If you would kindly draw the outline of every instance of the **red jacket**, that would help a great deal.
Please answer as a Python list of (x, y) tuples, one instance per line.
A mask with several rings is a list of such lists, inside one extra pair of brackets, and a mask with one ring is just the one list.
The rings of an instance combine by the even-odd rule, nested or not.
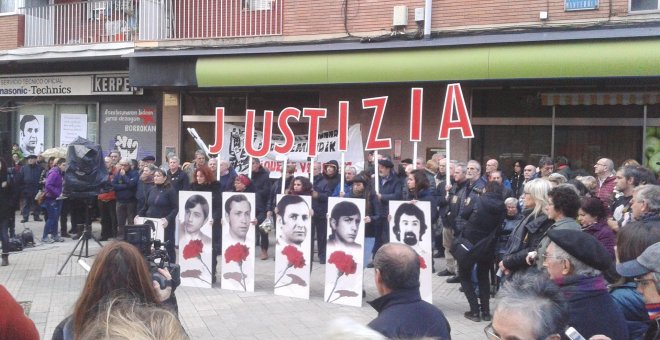
[(33, 322), (25, 314), (22, 308), (14, 299), (4, 286), (0, 285), (0, 305), (3, 305), (0, 309), (0, 339), (24, 340), (39, 339), (39, 334)]
[(613, 200), (613, 192), (616, 182), (616, 176), (611, 175), (605, 179), (599, 188), (596, 196), (602, 201), (604, 206), (608, 210), (608, 212)]

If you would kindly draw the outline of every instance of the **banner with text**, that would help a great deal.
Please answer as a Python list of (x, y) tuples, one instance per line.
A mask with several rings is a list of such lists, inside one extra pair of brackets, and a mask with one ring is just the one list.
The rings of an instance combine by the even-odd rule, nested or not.
[(139, 160), (148, 155), (154, 156), (157, 154), (156, 149), (157, 130), (156, 119), (156, 106), (152, 104), (139, 104), (102, 104), (100, 117), (101, 125), (100, 143), (106, 155), (113, 149), (119, 150), (122, 158), (127, 158)]

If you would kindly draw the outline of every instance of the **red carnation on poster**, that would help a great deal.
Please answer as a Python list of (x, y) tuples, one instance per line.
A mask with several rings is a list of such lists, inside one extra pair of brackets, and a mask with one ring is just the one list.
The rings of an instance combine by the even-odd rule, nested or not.
[(420, 267), (420, 269), (426, 269), (427, 267), (427, 266), (423, 257), (418, 255), (419, 259)]
[[(278, 282), (284, 277), (289, 268), (293, 267), (296, 268), (303, 268), (305, 265), (305, 259), (303, 253), (296, 248), (295, 246), (291, 245), (287, 245), (281, 252), (281, 254), (286, 255), (288, 264), (282, 273), (275, 283), (275, 288), (280, 288), (291, 284), (298, 283), (294, 281), (283, 285), (279, 287), (277, 287)], [(304, 285), (307, 283), (303, 281)]]
[[(242, 265), (249, 255), (249, 249), (246, 245), (239, 243), (230, 246), (225, 250), (224, 255), (226, 263), (233, 262), (237, 262), (239, 266), (240, 274), (240, 279), (237, 280), (241, 285), (245, 291), (247, 291), (245, 281), (246, 276), (242, 269)], [(228, 277), (236, 279), (231, 275), (224, 277)]]
[(185, 260), (187, 260), (191, 258), (199, 257), (200, 255), (203, 251), (203, 242), (200, 240), (191, 240), (184, 248), (183, 252), (183, 256)]
[(334, 264), (337, 270), (337, 277), (335, 281), (334, 285), (328, 297), (327, 303), (328, 302), (333, 302), (342, 297), (346, 295), (340, 295), (340, 296), (331, 301), (330, 300), (337, 286), (338, 282), (342, 275), (346, 275), (347, 276), (355, 273), (357, 269), (357, 265), (353, 258), (353, 256), (342, 251), (334, 251), (330, 256), (328, 260), (328, 264)]
[[(212, 274), (208, 267), (204, 262), (201, 257), (201, 253), (203, 252), (204, 245), (201, 240), (190, 240), (183, 250), (183, 256), (184, 260), (196, 258), (200, 261), (209, 273)], [(196, 277), (202, 281), (201, 275), (201, 271), (199, 276)]]

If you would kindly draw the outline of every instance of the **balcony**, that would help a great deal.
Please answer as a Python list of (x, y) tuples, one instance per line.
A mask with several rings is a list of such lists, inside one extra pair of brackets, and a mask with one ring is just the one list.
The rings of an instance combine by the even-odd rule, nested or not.
[(223, 38), (256, 37), (282, 35), (282, 0), (106, 0), (65, 3), (21, 8), (20, 13), (25, 17), (24, 46), (29, 47), (64, 45), (97, 44), (120, 42)]

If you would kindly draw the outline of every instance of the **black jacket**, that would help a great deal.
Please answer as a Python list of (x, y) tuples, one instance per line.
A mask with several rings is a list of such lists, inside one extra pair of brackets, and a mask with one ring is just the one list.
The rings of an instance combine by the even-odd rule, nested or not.
[(167, 170), (167, 177), (170, 181), (170, 184), (176, 191), (189, 190), (190, 186), (190, 181), (187, 173), (179, 168), (174, 174), (169, 170)]
[(450, 325), (442, 312), (437, 307), (422, 300), (420, 296), (419, 289), (405, 289), (393, 291), (368, 303), (378, 312), (378, 317), (370, 322), (367, 326), (379, 332), (388, 338), (399, 339), (407, 339), (427, 337), (437, 339), (451, 339), (450, 332)]
[(480, 240), (487, 237), (502, 224), (506, 213), (506, 207), (503, 198), (497, 194), (487, 192), (476, 200), (475, 204), (468, 205), (461, 215), (466, 221), (463, 232), (463, 236), (474, 244)]

